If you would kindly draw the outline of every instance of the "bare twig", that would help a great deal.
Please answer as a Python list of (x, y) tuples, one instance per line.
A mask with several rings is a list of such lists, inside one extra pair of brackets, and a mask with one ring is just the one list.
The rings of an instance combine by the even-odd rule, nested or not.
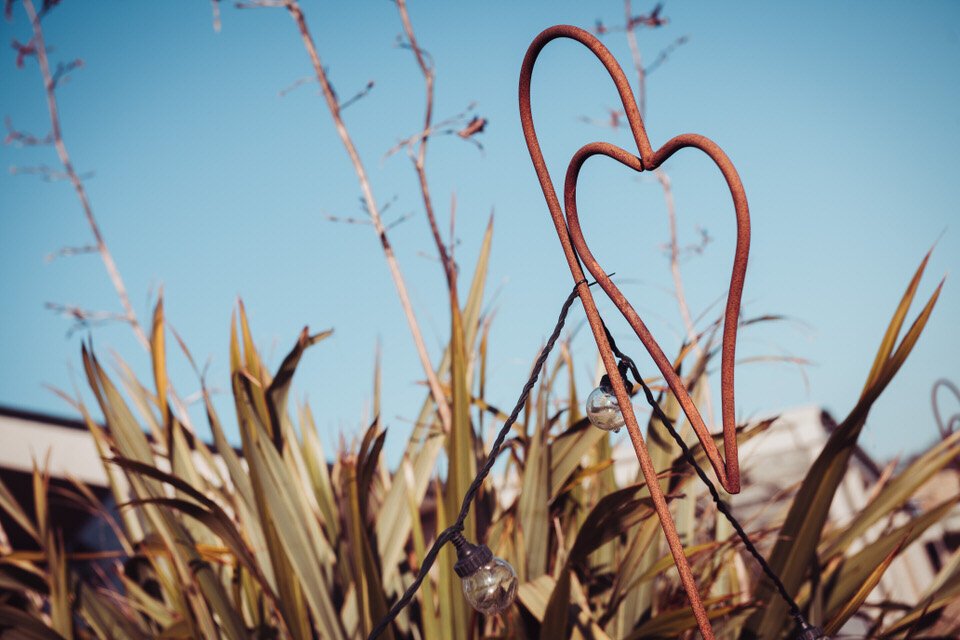
[[(11, 175), (35, 175), (40, 177), (46, 182), (55, 182), (63, 180), (71, 180), (72, 176), (69, 172), (56, 170), (46, 165), (23, 167), (11, 166), (9, 170)], [(76, 176), (82, 181), (93, 177), (94, 173), (92, 170)]]
[(662, 169), (658, 168), (655, 173), (663, 189), (670, 226), (670, 240), (669, 247), (671, 272), (674, 280), (675, 292), (688, 340), (694, 347), (698, 355), (703, 354), (698, 342), (696, 333), (685, 296), (683, 283), (679, 268), (679, 251), (677, 238), (675, 206), (670, 178)]
[(340, 104), (341, 112), (342, 111), (367, 95), (375, 85), (374, 81), (370, 79), (363, 89), (362, 89), (349, 99)]
[(9, 116), (5, 116), (5, 123), (8, 133), (4, 140), (4, 144), (14, 144), (19, 147), (34, 146), (43, 146), (53, 144), (53, 135), (50, 131), (42, 140), (31, 134), (15, 129)]
[(299, 4), (294, 0), (258, 0), (251, 6), (268, 6), (283, 7), (287, 10), (297, 26), (334, 122), (337, 133), (348, 154), (359, 181), (366, 208), (375, 231), (379, 239), (407, 321), (432, 395), (437, 405), (444, 431), (449, 432), (452, 424), (451, 409), (429, 357), (398, 261), (389, 242), (365, 168), (341, 116), (341, 106), (338, 102), (331, 86)]
[[(676, 225), (676, 213), (670, 178), (661, 168), (656, 168), (655, 174), (663, 189), (670, 227), (670, 266), (674, 284), (675, 294), (687, 338), (699, 358), (704, 352), (699, 342), (685, 296), (683, 281), (679, 269), (679, 252)], [(678, 44), (675, 43), (661, 54), (649, 69), (644, 67), (636, 35), (636, 29), (643, 26), (657, 28), (667, 23), (667, 19), (660, 16), (663, 4), (658, 4), (649, 15), (633, 16), (631, 0), (624, 0), (625, 22), (625, 30), (638, 80), (639, 106), (641, 117), (646, 117), (646, 77), (650, 70), (661, 64)], [(709, 388), (709, 381), (705, 379), (706, 389), (705, 400), (708, 423), (713, 424), (714, 416), (712, 397)]]
[(383, 162), (392, 155), (405, 148), (409, 150), (426, 139), (432, 137), (443, 135), (456, 135), (472, 143), (482, 150), (483, 146), (478, 140), (474, 138), (474, 134), (482, 132), (486, 125), (487, 119), (469, 115), (476, 105), (472, 102), (465, 110), (452, 117), (437, 123), (407, 138), (401, 140), (384, 154), (380, 161)]
[(279, 97), (283, 97), (295, 89), (304, 84), (314, 81), (314, 77), (311, 76), (307, 77), (303, 77), (298, 79), (285, 88), (281, 90), (278, 94)]
[(597, 126), (609, 127), (612, 129), (619, 129), (622, 125), (622, 118), (626, 115), (622, 109), (616, 109), (608, 108), (609, 120), (602, 120), (586, 116), (580, 116), (577, 120)]
[(83, 59), (76, 59), (68, 63), (58, 63), (51, 80), (54, 87), (69, 80), (69, 73), (78, 68), (82, 68), (84, 65)]
[(368, 219), (361, 219), (349, 217), (338, 217), (325, 213), (321, 213), (322, 217), (328, 221), (342, 223), (364, 225), (368, 225), (372, 226), (372, 221)]
[(220, 0), (211, 0), (211, 9), (212, 13), (213, 27), (215, 32), (219, 33), (221, 29), (220, 12), (220, 8), (219, 4)]
[(50, 310), (74, 321), (67, 333), (68, 337), (77, 331), (88, 329), (92, 327), (118, 322), (128, 323), (128, 319), (125, 315), (113, 312), (103, 311), (92, 311), (84, 309), (76, 305), (70, 305), (48, 302), (43, 306)]
[(412, 218), (413, 214), (409, 213), (401, 216), (395, 220), (385, 225), (386, 230), (390, 230)]
[(87, 246), (75, 247), (65, 247), (55, 252), (51, 252), (45, 256), (45, 261), (49, 263), (58, 257), (64, 257), (87, 254), (88, 253), (98, 253), (99, 251), (98, 247), (91, 245), (85, 245)]
[(102, 260), (124, 310), (124, 320), (130, 324), (138, 341), (148, 352), (150, 348), (148, 338), (140, 325), (127, 293), (126, 288), (110, 252), (107, 247), (95, 218), (81, 178), (75, 170), (65, 146), (61, 134), (57, 102), (55, 94), (56, 82), (51, 72), (39, 17), (31, 0), (23, 0), (23, 4), (27, 12), (32, 25), (34, 35), (32, 41), (43, 77), (51, 124), (53, 142), (64, 170), (76, 191)]
[[(638, 80), (639, 109), (642, 117), (646, 117), (646, 105), (645, 86), (646, 74), (643, 67), (641, 54), (639, 48), (635, 31), (635, 19), (632, 12), (631, 0), (624, 0), (625, 22), (625, 30), (630, 48), (634, 65), (637, 72)], [(659, 14), (660, 6), (659, 4), (655, 10), (655, 14)]]
[(397, 0), (397, 6), (408, 42), (424, 77), (425, 89), (425, 108), (424, 123), (415, 158), (411, 155), (420, 185), (422, 197), (429, 225), (442, 262), (451, 296), (456, 300), (456, 270), (440, 236), (435, 217), (425, 170), (425, 162), (427, 141), (432, 127), (434, 72), (433, 65), (428, 63), (416, 39), (409, 17), (405, 0)]
[(23, 68), (26, 57), (36, 56), (37, 52), (36, 44), (32, 38), (28, 43), (24, 44), (14, 39), (12, 42), (12, 47), (17, 53), (15, 64), (17, 68)]
[(645, 74), (648, 75), (654, 71), (661, 65), (668, 60), (669, 56), (680, 46), (689, 41), (689, 35), (684, 35), (679, 38), (662, 50), (658, 55), (654, 62), (645, 68)]

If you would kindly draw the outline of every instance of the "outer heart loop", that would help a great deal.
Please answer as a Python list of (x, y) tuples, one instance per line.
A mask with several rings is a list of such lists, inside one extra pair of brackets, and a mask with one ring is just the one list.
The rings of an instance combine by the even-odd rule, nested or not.
[[(673, 138), (655, 152), (650, 146), (639, 111), (624, 73), (608, 50), (590, 33), (572, 26), (560, 25), (545, 30), (533, 40), (524, 59), (519, 82), (520, 116), (528, 149), (557, 232), (575, 282), (585, 282), (581, 260), (628, 321), (654, 360), (680, 404), (698, 437), (722, 486), (731, 493), (738, 493), (740, 485), (735, 426), (733, 375), (737, 325), (749, 245), (749, 215), (745, 196), (738, 175), (727, 157), (717, 145), (702, 136), (687, 134)], [(724, 438), (724, 458), (720, 455), (694, 403), (657, 343), (634, 309), (593, 257), (582, 235), (576, 208), (576, 187), (579, 171), (586, 159), (594, 155), (606, 155), (637, 171), (653, 170), (678, 150), (685, 147), (695, 147), (709, 155), (721, 170), (728, 184), (736, 209), (738, 237), (724, 321), (721, 367), (721, 383)], [(601, 60), (616, 85), (639, 153), (639, 157), (611, 144), (598, 142), (585, 145), (574, 156), (568, 168), (565, 184), (566, 218), (561, 207), (543, 157), (533, 123), (530, 98), (530, 85), (534, 63), (545, 45), (556, 38), (570, 38), (586, 46)], [(579, 295), (615, 393), (652, 500), (703, 638), (715, 640), (713, 632), (633, 409), (630, 396), (617, 372), (617, 364), (589, 287), (580, 285)]]

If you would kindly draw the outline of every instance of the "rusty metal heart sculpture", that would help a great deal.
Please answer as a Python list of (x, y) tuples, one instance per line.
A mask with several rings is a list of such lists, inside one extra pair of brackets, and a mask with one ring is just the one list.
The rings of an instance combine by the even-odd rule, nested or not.
[[(549, 209), (575, 282), (585, 281), (581, 261), (620, 311), (653, 359), (691, 424), (722, 486), (732, 494), (740, 490), (734, 403), (734, 363), (738, 319), (749, 248), (750, 228), (747, 201), (739, 176), (729, 159), (717, 145), (703, 136), (688, 133), (673, 138), (656, 151), (650, 146), (638, 108), (623, 70), (603, 44), (590, 33), (574, 26), (560, 25), (546, 29), (533, 40), (524, 58), (519, 85), (521, 120), (527, 145)], [(724, 451), (721, 456), (696, 406), (679, 377), (633, 307), (596, 261), (584, 239), (577, 214), (576, 199), (577, 178), (584, 163), (592, 155), (605, 155), (639, 172), (654, 169), (683, 147), (693, 147), (705, 152), (719, 168), (727, 182), (733, 200), (737, 222), (737, 240), (723, 326), (721, 365), (721, 386)], [(609, 143), (596, 142), (585, 145), (575, 153), (569, 164), (565, 180), (564, 199), (565, 217), (547, 170), (533, 124), (530, 97), (530, 83), (536, 58), (547, 43), (558, 38), (570, 38), (586, 46), (600, 59), (616, 85), (639, 152), (639, 157)], [(618, 372), (617, 364), (589, 287), (580, 285), (579, 294), (622, 413), (652, 499), (704, 640), (712, 640), (714, 636), (633, 410), (629, 394)]]

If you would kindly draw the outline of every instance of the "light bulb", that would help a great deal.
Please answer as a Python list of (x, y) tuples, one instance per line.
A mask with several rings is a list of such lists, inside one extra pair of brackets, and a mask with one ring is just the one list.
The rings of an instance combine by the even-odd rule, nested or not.
[(585, 409), (588, 419), (594, 426), (603, 430), (616, 432), (624, 426), (625, 422), (613, 389), (609, 386), (602, 384), (590, 393), (586, 401)]
[(464, 595), (473, 608), (487, 615), (492, 615), (501, 612), (510, 606), (516, 598), (518, 587), (518, 577), (511, 565), (502, 559), (495, 557), (487, 546), (470, 544), (459, 533), (453, 540), (457, 550), (458, 560), (454, 567), (455, 572), (461, 577)]
[(473, 608), (487, 615), (499, 613), (509, 607), (516, 598), (518, 587), (518, 578), (512, 566), (501, 558), (494, 557), (474, 573), (463, 578), (462, 583), (464, 595)]

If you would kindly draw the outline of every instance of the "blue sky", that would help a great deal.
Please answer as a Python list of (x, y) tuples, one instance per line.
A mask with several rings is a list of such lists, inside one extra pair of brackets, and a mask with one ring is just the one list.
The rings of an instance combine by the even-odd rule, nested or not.
[[(359, 187), (316, 86), (308, 83), (280, 98), (278, 92), (312, 71), (293, 23), (282, 10), (240, 11), (223, 2), (221, 32), (214, 32), (208, 2), (134, 3), (65, 1), (44, 22), (53, 61), (82, 58), (85, 63), (58, 92), (64, 139), (78, 169), (96, 172), (87, 184), (94, 209), (142, 321), (147, 324), (158, 286), (163, 284), (168, 318), (201, 363), (211, 356), (209, 379), (214, 387), (228, 388), (227, 340), (231, 312), (239, 295), (244, 301), (259, 345), (275, 368), (304, 325), (336, 333), (307, 354), (295, 381), (298, 397), (309, 399), (327, 444), (357, 435), (371, 393), (375, 343), (382, 342), (387, 449), (400, 449), (423, 399), (422, 373), (378, 243), (369, 227), (332, 223), (322, 216), (360, 217)], [(917, 298), (924, 301), (945, 273), (960, 268), (958, 152), (960, 145), (960, 6), (956, 3), (686, 3), (667, 3), (668, 26), (639, 34), (645, 61), (683, 35), (691, 36), (648, 80), (647, 130), (654, 148), (683, 131), (707, 135), (723, 147), (740, 172), (752, 210), (753, 241), (744, 299), (745, 315), (783, 314), (794, 320), (743, 331), (739, 356), (786, 354), (811, 361), (804, 374), (787, 364), (743, 364), (737, 371), (737, 414), (743, 419), (802, 404), (820, 404), (841, 418), (855, 403), (890, 315), (924, 252), (940, 238)], [(481, 10), (456, 3), (410, 3), (417, 38), (437, 62), (436, 119), (455, 115), (475, 101), (475, 112), (489, 120), (481, 151), (451, 135), (431, 141), (427, 167), (443, 229), (447, 228), (451, 191), (457, 198), (456, 254), (464, 274), (470, 274), (489, 215), (495, 212), (488, 292), (500, 289), (491, 335), (489, 401), (511, 407), (572, 283), (523, 142), (515, 97), (520, 63), (530, 39), (550, 24), (623, 23), (619, 2), (489, 2)], [(43, 308), (50, 301), (116, 311), (120, 308), (97, 256), (43, 259), (48, 253), (91, 240), (69, 184), (2, 172), (0, 176), (0, 355), (0, 404), (69, 415), (70, 410), (43, 386), (72, 387), (85, 331), (66, 336), (71, 323)], [(414, 214), (390, 234), (435, 362), (448, 333), (441, 269), (418, 252), (434, 254), (412, 168), (402, 153), (381, 161), (385, 151), (420, 127), (423, 105), (422, 81), (410, 51), (394, 46), (402, 28), (394, 5), (386, 1), (303, 3), (324, 64), (341, 96), (352, 95), (372, 79), (376, 87), (344, 113), (380, 203), (392, 202), (385, 218)], [(598, 158), (581, 175), (579, 202), (586, 235), (607, 271), (614, 271), (668, 354), (676, 353), (681, 326), (661, 245), (668, 236), (662, 193), (656, 184)], [(937, 437), (928, 401), (930, 386), (940, 376), (958, 380), (960, 294), (951, 275), (923, 338), (871, 415), (862, 443), (880, 457), (914, 450)], [(612, 85), (584, 48), (565, 41), (549, 45), (534, 73), (533, 107), (544, 152), (557, 183), (572, 153), (585, 142), (604, 139), (630, 148), (628, 135), (577, 121), (619, 105)], [(733, 214), (721, 178), (705, 158), (687, 150), (664, 165), (674, 184), (681, 244), (695, 243), (698, 224), (713, 238), (705, 252), (681, 264), (689, 299), (696, 315), (724, 293), (734, 242)], [(18, 128), (42, 136), (50, 129), (36, 61), (17, 70), (12, 48), (0, 62), (0, 109)], [(105, 361), (114, 349), (148, 380), (148, 360), (125, 326), (95, 328), (93, 342)], [(1, 166), (57, 165), (52, 148), (0, 147)], [(588, 385), (596, 349), (585, 330), (573, 342), (582, 384)], [(184, 359), (171, 351), (171, 370), (183, 396), (199, 386)], [(3, 39), (29, 40), (29, 24), (18, 6), (12, 23), (2, 22)], [(624, 349), (652, 370), (622, 321), (607, 320)], [(603, 37), (625, 67), (631, 58), (622, 32)], [(233, 422), (227, 395), (218, 398), (222, 420)], [(584, 318), (576, 306), (570, 328)]]

